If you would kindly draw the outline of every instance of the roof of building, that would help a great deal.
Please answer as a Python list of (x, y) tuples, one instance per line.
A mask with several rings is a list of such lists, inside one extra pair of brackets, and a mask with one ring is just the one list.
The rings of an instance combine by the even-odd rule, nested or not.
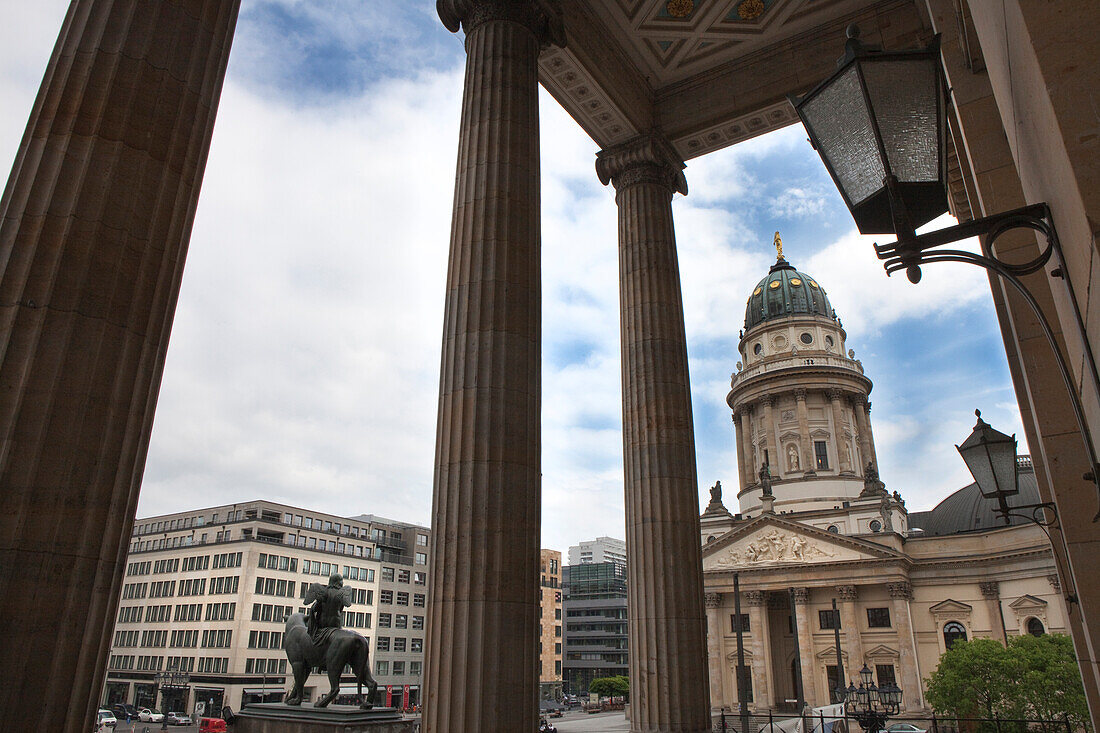
[[(966, 532), (987, 530), (1028, 523), (1029, 519), (1019, 516), (1010, 516), (1008, 525), (995, 511), (997, 505), (995, 501), (982, 498), (976, 483), (971, 483), (948, 496), (930, 511), (909, 513), (909, 528), (920, 528), (925, 536), (942, 536)], [(1019, 494), (1008, 498), (1009, 507), (1040, 503), (1040, 499), (1033, 467), (1029, 456), (1020, 456), (1018, 460), (1019, 480)]]
[(797, 270), (781, 255), (765, 277), (758, 283), (748, 300), (745, 318), (745, 330), (749, 329), (766, 320), (800, 314), (820, 315), (835, 320), (836, 316), (825, 292), (813, 277)]

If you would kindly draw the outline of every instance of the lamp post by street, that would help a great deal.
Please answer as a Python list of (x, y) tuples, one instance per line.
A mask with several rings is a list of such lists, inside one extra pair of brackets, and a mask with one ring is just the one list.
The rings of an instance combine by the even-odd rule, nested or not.
[(903, 692), (893, 681), (878, 688), (874, 683), (873, 674), (865, 663), (859, 673), (860, 683), (858, 689), (853, 683), (844, 691), (842, 682), (837, 692), (843, 692), (842, 700), (847, 715), (855, 719), (866, 733), (878, 733), (883, 730), (889, 717), (897, 714), (900, 709)]
[[(1040, 271), (1056, 255), (1056, 264), (1049, 276), (1064, 280), (1090, 375), (1081, 377), (1100, 394), (1100, 376), (1048, 204), (1039, 203), (917, 236), (915, 229), (947, 211), (947, 90), (939, 52), (939, 36), (925, 49), (888, 52), (860, 43), (858, 28), (852, 25), (836, 72), (802, 97), (788, 97), (863, 234), (892, 233), (898, 238), (894, 243), (873, 246), (888, 275), (903, 269), (914, 285), (921, 280), (921, 264), (950, 261), (978, 265), (1010, 284), (1030, 306), (1056, 358), (1086, 451), (1090, 470), (1082, 478), (1093, 485), (1100, 501), (1100, 466), (1071, 368), (1042, 309), (1021, 278)], [(996, 240), (1006, 232), (1020, 228), (1031, 229), (1045, 237), (1047, 247), (1032, 261), (1016, 265), (998, 259), (992, 250)], [(982, 254), (940, 247), (971, 237), (982, 237)], [(1099, 510), (1092, 521), (1100, 521)]]

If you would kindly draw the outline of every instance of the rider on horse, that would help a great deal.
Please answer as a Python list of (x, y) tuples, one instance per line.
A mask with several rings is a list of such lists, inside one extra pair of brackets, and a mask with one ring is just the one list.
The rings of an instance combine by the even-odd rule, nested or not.
[(331, 574), (327, 587), (315, 583), (310, 585), (305, 598), (306, 606), (312, 604), (306, 615), (306, 625), (310, 638), (317, 647), (325, 646), (334, 631), (343, 627), (343, 608), (351, 604), (351, 589), (343, 587), (343, 577), (339, 574)]

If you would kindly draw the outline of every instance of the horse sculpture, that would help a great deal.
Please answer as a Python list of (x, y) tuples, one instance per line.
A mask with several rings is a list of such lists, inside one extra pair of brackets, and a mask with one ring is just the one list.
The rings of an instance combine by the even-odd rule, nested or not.
[[(361, 700), (360, 707), (365, 710), (372, 709), (375, 693), (378, 686), (370, 671), (369, 646), (365, 638), (355, 632), (343, 629), (334, 629), (327, 644), (316, 646), (307, 631), (304, 613), (294, 613), (288, 617), (285, 628), (284, 647), (292, 669), (294, 682), (292, 689), (285, 695), (284, 702), (288, 705), (300, 705), (303, 697), (303, 687), (312, 668), (317, 667), (327, 670), (331, 690), (315, 703), (314, 707), (325, 707), (333, 701), (339, 693), (341, 673), (346, 665), (350, 665), (357, 683), (357, 692)], [(368, 689), (367, 697), (363, 697), (362, 687), (365, 682)]]

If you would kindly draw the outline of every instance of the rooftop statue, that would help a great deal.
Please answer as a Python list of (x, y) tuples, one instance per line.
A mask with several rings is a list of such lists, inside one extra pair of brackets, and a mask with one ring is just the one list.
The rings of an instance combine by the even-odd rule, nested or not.
[(766, 461), (761, 467), (759, 473), (760, 482), (763, 496), (772, 496), (772, 488), (769, 464)]

